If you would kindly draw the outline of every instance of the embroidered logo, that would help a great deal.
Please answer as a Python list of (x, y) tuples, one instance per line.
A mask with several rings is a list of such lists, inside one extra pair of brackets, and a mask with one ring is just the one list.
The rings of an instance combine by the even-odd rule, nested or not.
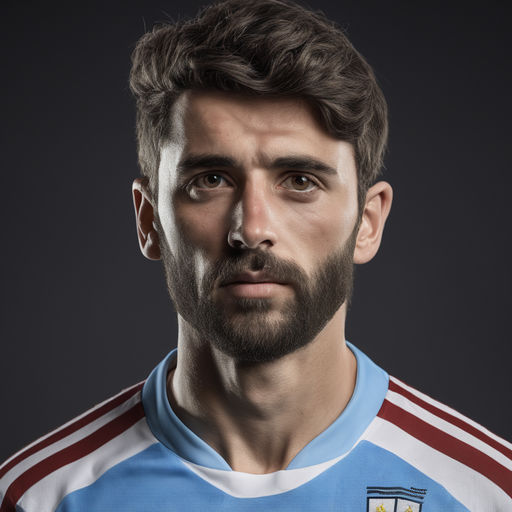
[(385, 487), (369, 486), (367, 489), (367, 512), (421, 512), (424, 499), (428, 490), (411, 487), (409, 488), (397, 487)]

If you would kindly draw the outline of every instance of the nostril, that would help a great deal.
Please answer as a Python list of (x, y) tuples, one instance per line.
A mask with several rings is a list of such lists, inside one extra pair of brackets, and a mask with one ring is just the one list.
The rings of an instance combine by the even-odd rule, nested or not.
[(230, 232), (228, 236), (228, 242), (230, 246), (236, 249), (242, 249), (246, 247), (245, 243), (244, 242), (241, 237), (236, 234), (237, 233)]

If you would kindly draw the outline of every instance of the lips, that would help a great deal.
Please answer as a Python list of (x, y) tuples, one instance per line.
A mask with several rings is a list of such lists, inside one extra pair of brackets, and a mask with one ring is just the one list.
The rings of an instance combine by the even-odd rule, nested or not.
[(262, 283), (281, 284), (287, 284), (274, 277), (270, 273), (263, 271), (256, 272), (246, 272), (240, 273), (230, 277), (221, 283), (221, 287), (238, 284), (258, 284)]

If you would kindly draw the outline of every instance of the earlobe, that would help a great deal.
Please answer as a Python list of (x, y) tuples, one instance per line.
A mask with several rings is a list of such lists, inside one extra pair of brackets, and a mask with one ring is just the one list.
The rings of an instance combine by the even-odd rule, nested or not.
[(354, 253), (354, 263), (361, 264), (370, 261), (375, 255), (379, 249), (386, 220), (389, 214), (392, 202), (393, 194), (392, 188), (387, 182), (381, 181), (372, 186), (367, 192), (365, 204), (357, 237)]
[(141, 251), (146, 258), (153, 260), (159, 260), (161, 256), (159, 242), (159, 238), (154, 223), (154, 209), (149, 191), (147, 189), (146, 179), (142, 178), (138, 178), (134, 180), (132, 187), (132, 193), (135, 212), (138, 239)]

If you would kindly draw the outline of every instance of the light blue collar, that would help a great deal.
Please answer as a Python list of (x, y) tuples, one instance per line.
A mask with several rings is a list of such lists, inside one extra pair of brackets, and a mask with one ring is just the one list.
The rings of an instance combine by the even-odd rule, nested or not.
[[(287, 469), (295, 469), (325, 462), (349, 451), (379, 411), (387, 391), (389, 378), (388, 374), (374, 363), (362, 352), (350, 343), (346, 343), (357, 359), (357, 376), (354, 392), (347, 406), (338, 418), (326, 429), (304, 447), (292, 460)], [(159, 441), (182, 458), (199, 465), (215, 469), (232, 470), (226, 461), (212, 448), (181, 422), (171, 408), (167, 396), (167, 373), (175, 367), (177, 354), (176, 348), (152, 371), (143, 388), (142, 399), (147, 421), (152, 432)]]

